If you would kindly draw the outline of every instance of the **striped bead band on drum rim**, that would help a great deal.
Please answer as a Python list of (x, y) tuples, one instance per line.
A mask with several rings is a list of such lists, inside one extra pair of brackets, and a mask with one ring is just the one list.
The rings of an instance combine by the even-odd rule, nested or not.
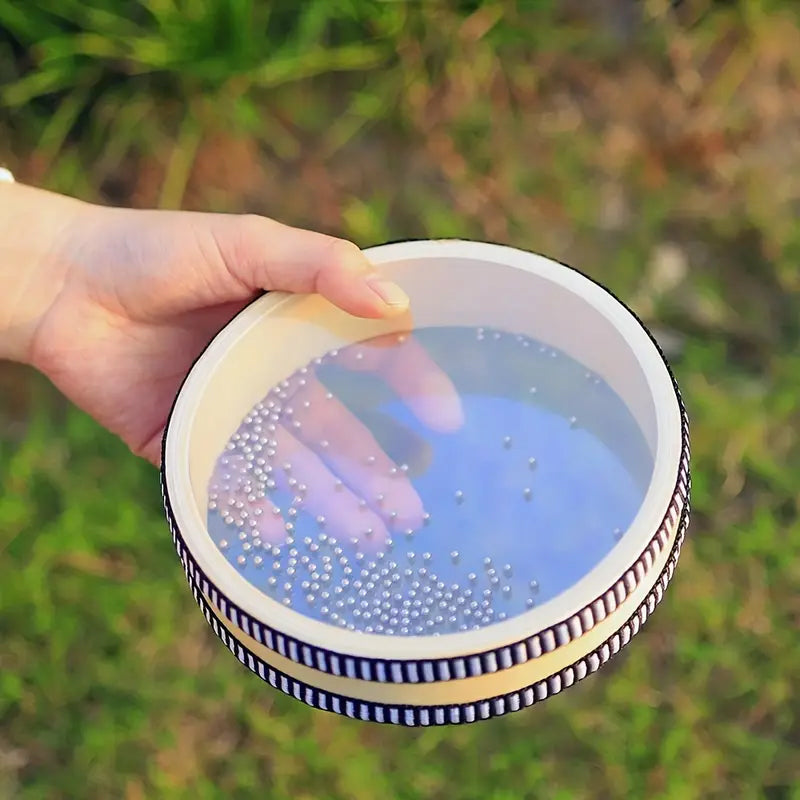
[(595, 672), (622, 649), (639, 631), (662, 599), (676, 566), (688, 521), (688, 508), (682, 515), (676, 539), (668, 560), (656, 583), (635, 612), (609, 639), (582, 658), (548, 677), (522, 689), (476, 702), (438, 706), (387, 705), (345, 697), (310, 686), (273, 668), (241, 644), (220, 621), (197, 587), (190, 582), (192, 593), (213, 631), (244, 666), (275, 688), (314, 708), (361, 720), (412, 727), (462, 724), (504, 715), (528, 707), (568, 688)]
[(676, 485), (666, 514), (658, 530), (642, 554), (612, 587), (571, 617), (519, 642), (469, 656), (426, 660), (386, 660), (354, 656), (332, 651), (297, 640), (271, 628), (252, 618), (233, 603), (211, 582), (195, 561), (181, 535), (172, 511), (166, 486), (166, 471), (162, 468), (161, 481), (164, 506), (176, 549), (191, 584), (211, 599), (212, 604), (232, 623), (261, 644), (299, 664), (333, 675), (389, 683), (424, 683), (478, 676), (519, 665), (577, 639), (614, 611), (642, 581), (651, 569), (658, 555), (675, 535), (684, 517), (688, 519), (690, 486), (688, 420), (683, 404), (678, 393), (682, 422), (682, 450)]

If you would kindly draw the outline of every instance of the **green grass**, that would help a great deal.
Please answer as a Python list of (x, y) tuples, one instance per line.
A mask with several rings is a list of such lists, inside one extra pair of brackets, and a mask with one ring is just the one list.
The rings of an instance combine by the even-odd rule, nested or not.
[(293, 798), (458, 798), (482, 800), (602, 798), (800, 798), (800, 508), (800, 236), (797, 150), (800, 40), (791, 3), (686, 3), (679, 21), (649, 2), (647, 19), (628, 34), (608, 16), (583, 19), (547, 3), (374, 2), (271, 4), (246, 0), (0, 1), (0, 139), (20, 177), (92, 199), (264, 213), (353, 238), (362, 245), (412, 236), (466, 236), (506, 242), (574, 263), (626, 298), (670, 345), (692, 420), (695, 522), (664, 604), (633, 645), (597, 675), (538, 708), (475, 726), (419, 731), (378, 727), (315, 712), (275, 692), (245, 671), (211, 634), (188, 593), (161, 512), (156, 473), (25, 369), (0, 367), (0, 798)]

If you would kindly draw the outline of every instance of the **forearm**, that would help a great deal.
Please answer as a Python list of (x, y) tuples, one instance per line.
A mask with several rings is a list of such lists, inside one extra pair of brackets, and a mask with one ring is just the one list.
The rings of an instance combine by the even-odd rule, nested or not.
[(37, 330), (42, 320), (63, 287), (69, 268), (68, 258), (70, 234), (75, 220), (87, 204), (63, 196), (18, 184), (0, 183), (0, 358), (30, 363)]

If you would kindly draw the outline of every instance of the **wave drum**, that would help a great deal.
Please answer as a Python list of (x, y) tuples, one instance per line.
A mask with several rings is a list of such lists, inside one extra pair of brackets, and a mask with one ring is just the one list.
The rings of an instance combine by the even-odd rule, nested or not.
[(411, 296), (411, 312), (401, 317), (378, 321), (353, 318), (319, 297), (270, 293), (253, 302), (219, 333), (194, 365), (177, 396), (164, 439), (162, 484), (167, 517), (191, 590), (212, 628), (242, 663), (272, 686), (314, 707), (366, 720), (416, 726), (470, 722), (517, 710), (556, 694), (592, 673), (630, 641), (661, 599), (675, 566), (689, 517), (689, 448), (687, 419), (676, 384), (658, 346), (639, 320), (608, 291), (575, 270), (534, 254), (488, 243), (419, 240), (366, 250), (368, 258)]

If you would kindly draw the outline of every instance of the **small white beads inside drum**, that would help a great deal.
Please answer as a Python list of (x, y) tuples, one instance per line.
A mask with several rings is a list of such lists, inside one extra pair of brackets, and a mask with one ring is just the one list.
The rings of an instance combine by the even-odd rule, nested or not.
[[(622, 401), (599, 378), (562, 353), (525, 337), (497, 330), (439, 327), (333, 350), (285, 379), (251, 410), (218, 460), (209, 492), (209, 529), (226, 557), (263, 593), (303, 614), (351, 631), (402, 636), (438, 635), (477, 629), (522, 613), (578, 581), (612, 549), (638, 509), (652, 466), (646, 443)], [(450, 383), (450, 396), (403, 396), (387, 382), (385, 364), (410, 352), (409, 369), (430, 370), (435, 391), (441, 394), (442, 375)], [(460, 405), (462, 423), (454, 429), (437, 430), (436, 407)]]

